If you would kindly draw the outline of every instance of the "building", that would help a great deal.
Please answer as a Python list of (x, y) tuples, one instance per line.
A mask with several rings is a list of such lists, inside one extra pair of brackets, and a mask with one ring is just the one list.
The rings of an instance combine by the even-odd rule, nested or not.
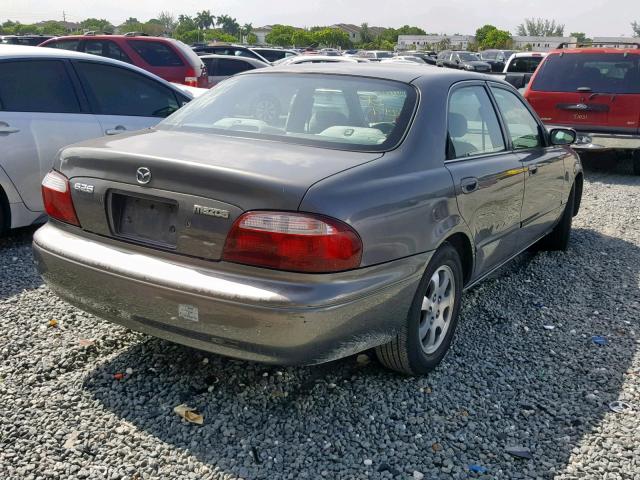
[(574, 43), (578, 40), (574, 37), (563, 37), (541, 36), (512, 36), (513, 44), (513, 48), (517, 50), (539, 51), (544, 52), (554, 50), (562, 43)]
[(263, 45), (267, 44), (266, 37), (272, 30), (272, 25), (267, 25), (265, 26), (260, 27), (253, 29), (252, 29), (251, 33), (255, 34), (257, 38), (257, 42), (255, 42), (259, 45)]
[[(362, 27), (352, 24), (348, 24), (340, 23), (329, 26), (332, 28), (339, 29), (349, 35), (349, 40), (353, 43), (359, 43), (362, 41), (361, 34)], [(386, 28), (380, 27), (370, 26), (368, 27), (369, 35), (373, 38), (379, 36)]]
[[(640, 37), (594, 37), (592, 41), (594, 47), (614, 47), (621, 42), (624, 43), (633, 43), (640, 44)], [(624, 44), (619, 46), (624, 47)]]
[(471, 44), (475, 43), (475, 36), (471, 35), (399, 35), (397, 46), (397, 50), (409, 50), (415, 48), (427, 50), (442, 50), (446, 49), (467, 50)]

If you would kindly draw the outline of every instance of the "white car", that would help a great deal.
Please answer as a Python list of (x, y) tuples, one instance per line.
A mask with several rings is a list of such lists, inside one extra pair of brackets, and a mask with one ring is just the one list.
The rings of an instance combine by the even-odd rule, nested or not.
[(114, 135), (151, 127), (192, 99), (193, 95), (146, 71), (127, 63), (99, 56), (59, 49), (6, 45), (0, 45), (0, 149), (3, 153), (0, 157), (0, 231), (39, 223), (45, 219), (41, 195), (40, 182), (53, 165), (57, 153), (63, 146), (104, 135)]
[(505, 64), (503, 71), (503, 73), (534, 73), (541, 61), (547, 56), (547, 52), (518, 52), (511, 55)]
[(305, 64), (318, 63), (359, 63), (360, 60), (352, 57), (338, 56), (310, 55), (300, 55), (292, 57), (286, 58), (274, 63), (274, 65), (280, 66), (283, 65)]

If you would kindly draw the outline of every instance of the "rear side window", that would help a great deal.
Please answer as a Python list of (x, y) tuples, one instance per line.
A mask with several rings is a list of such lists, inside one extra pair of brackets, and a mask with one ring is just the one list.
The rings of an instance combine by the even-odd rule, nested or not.
[(531, 88), (536, 91), (566, 92), (587, 91), (602, 93), (640, 93), (640, 55), (620, 53), (567, 53), (563, 55), (557, 54), (549, 55), (546, 60), (541, 66)]
[(80, 42), (78, 39), (70, 39), (68, 40), (60, 40), (46, 45), (46, 47), (63, 49), (68, 50), (76, 51)]
[(470, 86), (456, 89), (452, 93), (449, 101), (448, 120), (448, 158), (453, 159), (505, 151), (505, 144), (496, 114), (486, 90), (480, 86)]
[(168, 67), (183, 66), (184, 64), (181, 59), (170, 46), (162, 42), (138, 40), (128, 40), (128, 44), (151, 66), (164, 67)]
[(24, 61), (0, 62), (0, 110), (17, 112), (80, 113), (80, 107), (70, 78), (62, 61), (52, 60), (30, 60)]
[(284, 51), (273, 50), (269, 50), (255, 49), (255, 52), (259, 54), (263, 57), (270, 62), (274, 62), (281, 59), (285, 58), (291, 55)]
[(509, 65), (507, 71), (509, 73), (534, 73), (543, 58), (544, 57), (538, 56), (536, 57), (517, 57), (512, 60)]
[(178, 102), (174, 93), (163, 85), (136, 72), (123, 68), (91, 62), (79, 62), (75, 64), (95, 113), (104, 115), (159, 117), (166, 117), (179, 108)]
[(225, 76), (231, 76), (245, 71), (254, 69), (254, 67), (247, 62), (241, 60), (237, 60), (217, 59), (217, 68), (216, 75)]
[(84, 52), (92, 54), (106, 57), (130, 63), (132, 63), (131, 59), (127, 55), (115, 42), (104, 40), (86, 40), (84, 46)]

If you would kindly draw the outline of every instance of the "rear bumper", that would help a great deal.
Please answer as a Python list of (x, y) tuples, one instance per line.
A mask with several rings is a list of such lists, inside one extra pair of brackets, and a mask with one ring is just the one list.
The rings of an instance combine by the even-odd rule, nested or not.
[(95, 237), (75, 235), (72, 228), (49, 222), (35, 233), (33, 247), (39, 271), (52, 290), (70, 303), (88, 312), (138, 331), (197, 348), (242, 359), (281, 364), (313, 364), (333, 360), (389, 341), (405, 319), (422, 274), (431, 254), (427, 253), (355, 271), (320, 275), (297, 274), (215, 262), (187, 263), (139, 253), (125, 245)]
[[(595, 151), (618, 150), (627, 150), (640, 149), (640, 134), (622, 134), (603, 132), (593, 132), (588, 130), (584, 130), (571, 126), (577, 132), (577, 142), (570, 146), (577, 151)], [(548, 125), (546, 129), (557, 128), (563, 128), (555, 125)]]

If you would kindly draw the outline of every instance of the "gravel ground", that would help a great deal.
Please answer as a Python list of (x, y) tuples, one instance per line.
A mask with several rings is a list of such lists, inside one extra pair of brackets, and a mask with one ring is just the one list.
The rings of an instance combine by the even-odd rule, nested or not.
[[(619, 399), (640, 406), (639, 302), (640, 238), (640, 178), (621, 173), (589, 170), (583, 203), (568, 253), (525, 254), (465, 296), (458, 333), (452, 351), (435, 373), (423, 378), (406, 378), (386, 371), (374, 360), (352, 357), (326, 365), (306, 368), (278, 368), (225, 359), (125, 330), (70, 307), (48, 291), (34, 271), (30, 247), (31, 231), (20, 231), (0, 241), (0, 407), (0, 479), (87, 478), (91, 479), (380, 478), (476, 478), (639, 479), (640, 471), (640, 409), (614, 414), (608, 403)], [(204, 414), (204, 425), (187, 424), (172, 409), (183, 402)], [(512, 447), (525, 448), (531, 459), (517, 458), (505, 452)], [(594, 335), (606, 336), (607, 344), (599, 347), (591, 341)]]

